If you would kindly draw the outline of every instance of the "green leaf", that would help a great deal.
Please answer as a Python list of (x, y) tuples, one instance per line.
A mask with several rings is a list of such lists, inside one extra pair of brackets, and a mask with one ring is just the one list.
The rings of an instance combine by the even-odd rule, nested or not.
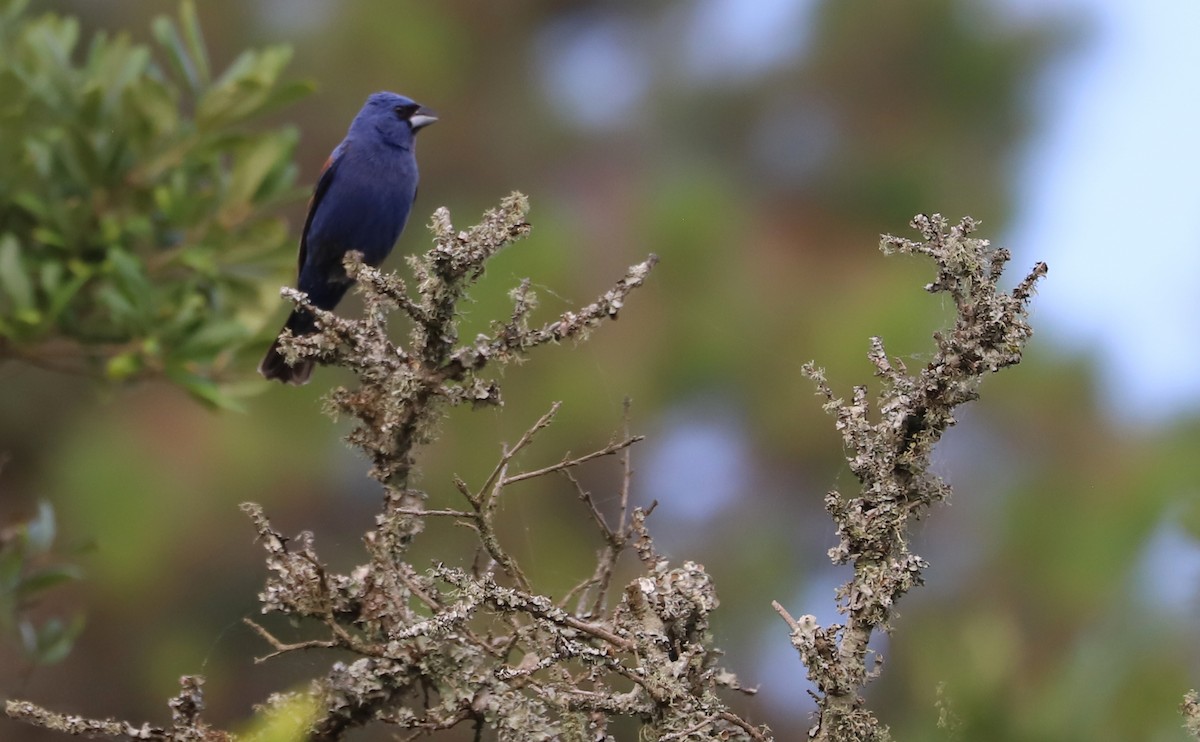
[(178, 129), (180, 116), (178, 98), (175, 91), (160, 81), (151, 79), (143, 79), (141, 83), (130, 90), (127, 98), (141, 115), (142, 123), (146, 130), (144, 135), (150, 137), (173, 134)]
[(142, 367), (141, 355), (134, 351), (126, 351), (110, 358), (106, 364), (105, 374), (108, 379), (115, 381), (120, 381), (130, 378), (140, 371)]
[(32, 235), (36, 241), (44, 245), (62, 248), (66, 247), (67, 243), (62, 234), (46, 227), (35, 227), (32, 231)]
[(265, 709), (254, 719), (244, 735), (239, 735), (239, 739), (244, 739), (250, 742), (293, 742), (307, 737), (307, 731), (315, 719), (318, 711), (316, 698), (309, 694), (300, 694)]
[[(47, 17), (30, 26), (28, 33), (28, 43), (39, 53), (40, 58), (54, 76), (69, 79), (71, 66), (71, 56), (80, 36), (80, 25), (77, 19), (71, 17), (63, 18)], [(40, 90), (54, 94), (55, 101), (62, 99), (49, 85)]]
[(298, 138), (294, 132), (262, 136), (248, 143), (235, 160), (227, 192), (228, 198), (225, 208), (247, 205), (254, 200), (266, 179), (274, 170), (287, 162), (297, 142)]
[[(102, 94), (102, 105), (101, 114), (106, 121), (118, 121), (117, 108), (127, 90), (138, 85), (140, 79), (144, 77), (149, 66), (151, 58), (149, 50), (144, 46), (131, 47), (126, 39), (119, 39), (109, 47), (109, 53), (102, 61), (101, 68), (92, 71), (96, 78), (98, 89)], [(104, 136), (107, 141), (120, 142), (124, 138), (117, 136)]]
[(73, 565), (60, 565), (37, 570), (22, 578), (16, 588), (16, 593), (19, 598), (26, 599), (63, 583), (78, 581), (84, 577), (81, 569)]
[(0, 4), (0, 23), (7, 24), (12, 22), (23, 13), (28, 4), (28, 0), (3, 0)]
[(279, 76), (292, 56), (291, 47), (279, 45), (260, 50), (243, 52), (204, 95), (199, 102), (196, 113), (197, 125), (202, 129), (210, 130), (244, 121), (294, 99), (291, 95), (303, 95), (300, 91), (291, 92), (288, 86), (274, 88)]
[(12, 597), (16, 592), (24, 562), (24, 555), (18, 541), (14, 540), (0, 550), (0, 601), (7, 599), (11, 602)]
[[(64, 310), (79, 291), (87, 282), (90, 277), (90, 271), (75, 272), (63, 283), (56, 283), (53, 290), (46, 288), (50, 300), (46, 310), (47, 320), (54, 321), (59, 319)], [(44, 264), (47, 269), (51, 266), (57, 266), (62, 265), (57, 263)], [(43, 271), (43, 286), (45, 287), (46, 275), (47, 271)]]
[(152, 23), (152, 34), (167, 53), (167, 60), (176, 75), (185, 81), (193, 93), (199, 92), (201, 86), (198, 73), (192, 61), (189, 57), (187, 50), (174, 22), (169, 17), (161, 16), (154, 19)]
[(115, 286), (105, 285), (98, 290), (97, 297), (103, 306), (109, 312), (113, 333), (123, 336), (127, 333), (129, 328), (136, 324), (139, 315), (135, 307)]
[(202, 85), (208, 85), (211, 79), (206, 47), (193, 0), (184, 0), (180, 9), (180, 21), (192, 59), (195, 65), (197, 75)]
[(97, 143), (94, 139), (96, 132), (87, 129), (83, 123), (70, 128), (66, 141), (69, 145), (75, 160), (84, 173), (81, 182), (91, 184), (105, 184), (104, 171), (98, 151)]
[(181, 358), (188, 359), (208, 356), (237, 346), (249, 336), (249, 330), (240, 322), (232, 319), (224, 322), (207, 322), (200, 325), (177, 345), (177, 351)]
[(37, 515), (23, 527), (30, 555), (39, 555), (48, 553), (52, 546), (56, 535), (56, 522), (54, 510), (50, 503), (44, 500), (39, 502)]
[(112, 286), (106, 286), (103, 297), (113, 311), (115, 318), (123, 319), (139, 329), (146, 329), (146, 322), (156, 294), (145, 273), (145, 266), (136, 257), (121, 249), (109, 249), (108, 254), (107, 266), (114, 282)]
[(240, 412), (245, 412), (246, 408), (240, 402), (229, 395), (214, 381), (181, 368), (167, 368), (166, 375), (175, 383), (179, 385), (199, 401), (214, 408)]
[(73, 646), (76, 639), (83, 630), (85, 623), (83, 615), (77, 615), (67, 624), (57, 618), (48, 619), (40, 628), (36, 627), (29, 621), (21, 621), (20, 628), (23, 646), (27, 654), (40, 664), (53, 664), (65, 658)]
[(10, 233), (0, 237), (0, 288), (2, 288), (14, 311), (31, 310), (34, 305), (34, 295), (33, 286), (21, 258), (21, 249), (17, 238)]
[(13, 203), (26, 211), (33, 217), (44, 220), (48, 218), (51, 208), (45, 199), (37, 193), (31, 190), (20, 190), (12, 196)]
[(26, 105), (28, 94), (25, 82), (12, 70), (5, 69), (0, 72), (0, 114), (9, 117), (19, 115)]

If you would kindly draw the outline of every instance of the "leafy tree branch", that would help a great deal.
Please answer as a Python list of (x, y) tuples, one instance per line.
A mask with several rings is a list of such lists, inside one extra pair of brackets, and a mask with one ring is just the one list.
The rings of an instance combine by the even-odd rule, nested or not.
[(98, 34), (81, 50), (79, 21), (71, 17), (27, 15), (25, 0), (0, 1), (0, 132), (0, 159), (6, 164), (0, 176), (0, 361), (18, 361), (55, 371), (118, 381), (154, 377), (170, 379), (209, 404), (234, 405), (220, 385), (239, 349), (255, 339), (254, 305), (266, 317), (261, 287), (282, 270), (291, 238), (283, 219), (270, 215), (271, 208), (298, 197), (292, 155), (299, 136), (294, 128), (261, 129), (255, 121), (308, 93), (311, 85), (281, 79), (292, 52), (282, 45), (244, 52), (223, 71), (212, 71), (192, 1), (181, 2), (178, 22), (162, 16), (152, 24), (157, 48), (132, 42), (128, 36)]

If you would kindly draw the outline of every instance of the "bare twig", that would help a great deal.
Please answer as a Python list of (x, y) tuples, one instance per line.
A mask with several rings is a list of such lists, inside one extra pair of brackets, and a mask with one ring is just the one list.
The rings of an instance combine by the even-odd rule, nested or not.
[(638, 442), (644, 440), (644, 436), (635, 436), (619, 441), (611, 442), (604, 448), (574, 459), (566, 458), (555, 464), (535, 470), (504, 477), (503, 482), (504, 486), (539, 477), (577, 467), (589, 461), (606, 456), (612, 455)]
[(286, 653), (294, 651), (315, 648), (335, 648), (340, 646), (338, 642), (327, 640), (312, 640), (294, 643), (284, 643), (259, 624), (248, 618), (243, 617), (243, 622), (250, 627), (273, 647), (276, 651), (254, 659), (255, 663), (259, 664)]
[(527, 447), (538, 433), (550, 425), (561, 406), (561, 402), (554, 402), (549, 411), (539, 418), (521, 437), (513, 447), (504, 447), (501, 458), (475, 494), (468, 495), (468, 499), (480, 509), (487, 493), (494, 492), (497, 486), (503, 487), (505, 482), (504, 472), (515, 456)]

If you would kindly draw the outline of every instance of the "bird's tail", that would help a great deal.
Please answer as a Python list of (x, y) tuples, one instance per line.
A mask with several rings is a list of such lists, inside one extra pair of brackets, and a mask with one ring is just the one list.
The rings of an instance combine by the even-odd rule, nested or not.
[[(294, 364), (289, 364), (280, 351), (280, 341), (277, 337), (260, 363), (258, 369), (259, 373), (267, 379), (295, 385), (302, 385), (309, 382), (315, 363), (312, 359), (300, 359)], [(293, 336), (311, 334), (314, 324), (311, 314), (303, 310), (294, 310), (289, 316), (284, 327), (292, 332)]]

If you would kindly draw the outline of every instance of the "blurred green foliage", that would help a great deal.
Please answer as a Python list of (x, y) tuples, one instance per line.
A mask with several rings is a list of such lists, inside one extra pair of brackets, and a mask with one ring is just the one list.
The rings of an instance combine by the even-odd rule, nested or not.
[[(763, 690), (737, 709), (789, 739), (802, 739), (808, 723), (803, 671), (769, 600), (801, 612), (831, 611), (834, 584), (825, 552), (834, 540), (820, 497), (848, 482), (836, 434), (798, 370), (815, 358), (841, 390), (870, 379), (866, 338), (881, 334), (892, 352), (920, 363), (947, 312), (919, 288), (932, 277), (921, 260), (883, 259), (874, 248), (880, 231), (898, 232), (916, 210), (982, 217), (989, 234), (1002, 235), (1013, 216), (1017, 158), (1049, 102), (1034, 87), (1061, 48), (1063, 27), (1003, 16), (998, 0), (819, 0), (804, 25), (804, 51), (765, 73), (707, 83), (679, 73), (688, 20), (719, 0), (492, 4), (463, 0), (350, 0), (335, 4), (207, 0), (196, 5), (214, 61), (283, 40), (295, 46), (294, 74), (319, 80), (323, 91), (285, 110), (305, 136), (296, 156), (308, 185), (366, 94), (385, 87), (414, 95), (444, 117), (419, 144), (423, 183), (416, 210), (391, 265), (423, 245), (422, 223), (436, 205), (469, 216), (516, 187), (531, 195), (533, 236), (492, 263), (469, 315), (484, 329), (518, 279), (532, 276), (547, 314), (572, 309), (650, 249), (664, 258), (652, 281), (615, 323), (581, 346), (550, 350), (505, 375), (505, 411), (450, 411), (442, 440), (422, 454), (423, 483), (445, 507), (452, 474), (477, 482), (494, 466), (500, 440), (514, 441), (555, 399), (565, 401), (552, 445), (529, 453), (527, 465), (552, 464), (567, 450), (585, 451), (621, 426), (621, 400), (633, 397), (633, 432), (650, 435), (634, 454), (636, 499), (662, 501), (649, 526), (671, 557), (701, 561), (714, 575), (722, 601), (715, 628), (731, 668)], [(1200, 423), (1184, 412), (1175, 426), (1137, 426), (1105, 415), (1094, 358), (1066, 355), (1034, 303), (1036, 335), (1023, 365), (988, 382), (946, 441), (944, 468), (956, 497), (927, 520), (916, 550), (932, 562), (927, 586), (905, 598), (870, 702), (901, 739), (935, 739), (938, 684), (969, 740), (1184, 740), (1177, 704), (1195, 679), (1200, 638), (1193, 599), (1175, 607), (1145, 597), (1163, 579), (1187, 585), (1189, 553), (1149, 574), (1145, 555), (1156, 534), (1173, 523), (1200, 535)], [(339, 375), (322, 372), (304, 389), (274, 388), (247, 403), (253, 415), (212, 415), (168, 388), (140, 384), (99, 406), (85, 381), (6, 363), (0, 394), (0, 450), (13, 454), (0, 486), (0, 505), (53, 500), (68, 540), (96, 540), (85, 585), (88, 626), (68, 662), (39, 670), (23, 695), (70, 708), (160, 720), (180, 674), (202, 671), (214, 720), (245, 718), (249, 702), (305, 682), (326, 656), (251, 664), (265, 647), (239, 620), (257, 612), (261, 557), (235, 505), (255, 499), (289, 532), (310, 529), (341, 566), (356, 564), (378, 493), (320, 413), (318, 395)], [(576, 125), (538, 81), (559, 59), (543, 52), (562, 30), (592, 27), (645, 41), (650, 53), (620, 56), (649, 87), (619, 130), (595, 132)], [(504, 505), (508, 544), (564, 593), (591, 563), (591, 531), (572, 496), (530, 484)], [(674, 497), (656, 486), (657, 447), (693, 425), (727, 423), (746, 475), (721, 508), (681, 517), (693, 492)], [(197, 98), (148, 20), (172, 5), (156, 0), (40, 0), (81, 18), (80, 38), (107, 28), (106, 46), (145, 29), (154, 69), (180, 96), (169, 116), (195, 134)], [(14, 97), (1, 95), (0, 234), (33, 219), (6, 194), (48, 185), (12, 174), (30, 169), (10, 127), (44, 140), (49, 134), (8, 113)], [(20, 29), (68, 22), (15, 16), (11, 0), (1, 0), (0, 66), (12, 67)], [(17, 256), (38, 308), (43, 302), (37, 256), (58, 248), (20, 243)], [(468, 535), (435, 523), (427, 558), (440, 558)], [(49, 366), (59, 329), (22, 342), (19, 347)], [(599, 496), (615, 491), (617, 474), (598, 465), (584, 483)], [(54, 740), (0, 719), (0, 739)], [(282, 317), (277, 280), (266, 280), (257, 299)], [(0, 655), (0, 691), (19, 688), (15, 667)], [(1076, 280), (1052, 263), (1045, 294)], [(186, 243), (202, 252), (231, 236), (206, 223), (210, 240)], [(66, 68), (80, 76), (88, 45), (76, 42)], [(1020, 268), (1041, 258), (1008, 241)], [(218, 177), (191, 196), (217, 202)], [(89, 343), (101, 371), (109, 355), (103, 343)], [(171, 22), (188, 60), (186, 23)], [(798, 152), (804, 168), (772, 167)], [(158, 213), (129, 205), (123, 220)]]
[(299, 693), (259, 714), (240, 737), (250, 742), (293, 742), (306, 739), (305, 733), (316, 716), (318, 711), (316, 701), (308, 694)]
[(26, 658), (38, 664), (49, 664), (65, 659), (85, 623), (81, 614), (67, 620), (53, 615), (40, 621), (31, 616), (31, 611), (47, 592), (64, 583), (80, 580), (82, 573), (77, 566), (59, 563), (52, 552), (57, 530), (53, 507), (47, 502), (41, 502), (35, 518), (0, 531), (0, 634), (15, 638)]
[(181, 2), (178, 21), (162, 16), (152, 22), (157, 48), (100, 32), (83, 44), (78, 20), (51, 14), (31, 17), (23, 0), (1, 0), (0, 25), (0, 175), (0, 356), (16, 357), (51, 369), (100, 374), (113, 381), (164, 375), (208, 403), (229, 403), (216, 384), (236, 351), (254, 335), (246, 313), (262, 312), (265, 277), (279, 272), (290, 237), (284, 221), (267, 210), (294, 198), (296, 131), (291, 127), (257, 130), (248, 125), (308, 93), (310, 85), (280, 79), (292, 53), (283, 45), (242, 53), (221, 74), (212, 73), (193, 2)]

